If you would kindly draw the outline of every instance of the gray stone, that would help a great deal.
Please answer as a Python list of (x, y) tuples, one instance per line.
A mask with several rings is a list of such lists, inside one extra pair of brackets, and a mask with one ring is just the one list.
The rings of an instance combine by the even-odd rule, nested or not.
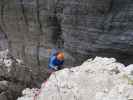
[[(42, 81), (48, 76), (46, 72), (49, 54), (47, 51), (48, 48), (60, 48), (64, 51), (66, 55), (65, 66), (73, 66), (81, 63), (90, 57), (100, 56), (113, 57), (119, 61), (123, 63), (128, 64), (133, 62), (133, 1), (131, 0), (78, 0), (1, 0), (0, 3), (0, 50), (4, 50), (8, 48), (10, 57), (15, 60), (15, 58), (22, 59), (26, 65), (20, 65), (16, 63), (10, 67), (4, 65), (0, 65), (0, 75), (1, 81), (5, 80), (12, 83), (16, 84), (17, 81), (20, 85), (23, 84), (22, 88), (26, 86), (39, 86)], [(12, 87), (10, 93), (12, 93)]]
[(7, 95), (6, 97), (5, 92), (4, 92), (0, 94), (0, 100), (8, 100)]
[[(7, 36), (8, 41), (13, 56), (18, 57), (26, 61), (27, 64), (32, 65), (39, 64), (46, 65), (48, 59), (46, 50), (47, 48), (60, 47), (67, 53), (68, 53), (76, 59), (71, 62), (72, 58), (67, 58), (66, 63), (70, 65), (77, 64), (81, 63), (81, 62), (89, 57), (93, 57), (97, 55), (102, 56), (114, 57), (123, 62), (127, 64), (132, 62), (133, 48), (132, 20), (132, 16), (133, 2), (130, 0), (88, 0), (77, 1), (77, 0), (29, 0), (1, 0), (0, 3), (1, 14), (0, 23), (0, 30), (2, 35), (0, 37), (3, 37), (4, 39), (1, 43), (3, 49), (3, 42), (6, 38), (2, 36)], [(36, 52), (40, 50), (40, 53)], [(5, 35), (2, 34), (5, 33)], [(36, 49), (39, 48), (41, 49)]]
[[(19, 63), (23, 61), (21, 61), (17, 59), (15, 59), (8, 57), (8, 53), (6, 52), (9, 50), (5, 50), (0, 52), (1, 56), (3, 55), (3, 57), (0, 57), (1, 58), (0, 61), (0, 100), (6, 100), (5, 98), (7, 98), (7, 100), (15, 100), (17, 97), (21, 95), (21, 92), (24, 88), (29, 87), (40, 87), (42, 82), (48, 78), (49, 74), (45, 69), (40, 69), (33, 67), (26, 66), (26, 64), (24, 63)], [(1, 60), (2, 59), (4, 60)]]

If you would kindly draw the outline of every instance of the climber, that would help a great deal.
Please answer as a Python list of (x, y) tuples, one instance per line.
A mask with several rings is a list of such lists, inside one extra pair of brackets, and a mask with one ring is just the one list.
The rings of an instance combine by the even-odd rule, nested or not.
[(64, 53), (62, 51), (54, 49), (52, 49), (51, 52), (49, 60), (48, 69), (52, 71), (56, 71), (62, 69), (63, 68), (64, 60)]

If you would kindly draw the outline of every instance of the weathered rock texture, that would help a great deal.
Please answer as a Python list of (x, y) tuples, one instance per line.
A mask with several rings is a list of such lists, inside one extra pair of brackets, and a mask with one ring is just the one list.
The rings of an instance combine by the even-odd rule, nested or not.
[(88, 55), (96, 56), (94, 55), (107, 56), (113, 56), (119, 59), (126, 60), (129, 56), (129, 59), (132, 55), (133, 44), (132, 23), (132, 12), (133, 6), (132, 8), (133, 2), (130, 0), (99, 0), (91, 0), (79, 2), (75, 0), (70, 0), (73, 1), (73, 5), (71, 1), (67, 4), (64, 5), (68, 6), (64, 9), (64, 19), (62, 23), (63, 27), (64, 45), (65, 48), (71, 51), (83, 54), (84, 55)]
[(70, 60), (74, 60), (71, 62), (65, 62), (71, 64), (76, 61), (80, 63), (89, 56), (97, 56), (95, 55), (104, 56), (109, 56), (114, 57), (123, 62), (128, 63), (132, 62), (133, 50), (133, 35), (132, 31), (133, 23), (132, 17), (133, 17), (133, 0), (81, 0), (83, 1), (77, 0), (9, 0), (0, 0), (0, 29), (1, 33), (5, 33), (8, 39), (9, 45), (12, 51), (13, 55), (23, 59), (28, 63), (33, 64), (31, 63), (40, 65), (42, 62), (47, 62), (47, 55), (46, 48), (60, 47), (71, 55), (66, 57)]
[(43, 83), (41, 88), (37, 93), (37, 89), (26, 89), (23, 91), (23, 95), (25, 96), (19, 98), (18, 100), (45, 100), (43, 99), (52, 100), (132, 100), (133, 98), (133, 66), (131, 65), (126, 68), (123, 64), (116, 62), (117, 61), (113, 58), (106, 58), (96, 57), (93, 61), (92, 59), (87, 61), (80, 66), (68, 69), (67, 68), (63, 70), (53, 73), (48, 80), (44, 83)]
[(16, 99), (20, 94), (21, 96), (21, 92), (24, 88), (29, 87), (40, 87), (41, 83), (46, 79), (47, 79), (48, 75), (49, 74), (45, 72), (47, 71), (43, 69), (38, 69), (36, 68), (35, 70), (35, 67), (31, 67), (31, 68), (25, 64), (21, 60), (12, 58), (12, 56), (10, 56), (8, 52), (10, 51), (7, 50), (5, 51), (0, 52), (0, 100), (16, 100)]
[[(67, 59), (65, 64), (70, 65), (77, 64), (81, 63), (85, 59), (91, 56), (105, 56), (114, 57), (121, 61), (125, 63), (129, 63), (133, 62), (133, 4), (133, 0), (0, 0), (0, 50), (4, 50), (9, 48), (10, 52), (10, 57), (21, 59), (26, 63), (26, 73), (25, 71), (25, 67), (19, 67), (15, 64), (16, 67), (11, 67), (13, 73), (15, 69), (15, 73), (10, 74), (7, 69), (6, 71), (4, 65), (0, 65), (0, 70), (2, 70), (1, 74), (3, 78), (0, 81), (4, 82), (7, 81), (15, 86), (19, 86), (13, 80), (17, 80), (19, 84), (24, 82), (24, 86), (21, 87), (23, 88), (27, 83), (31, 86), (38, 86), (42, 81), (45, 77), (45, 67), (47, 67), (48, 57), (49, 55), (46, 48), (60, 48), (65, 51), (65, 56)], [(23, 72), (27, 77), (33, 76), (35, 79), (32, 80), (34, 84), (29, 83), (31, 79), (27, 82), (24, 81)], [(5, 98), (6, 100), (5, 92), (0, 93), (0, 99)], [(31, 68), (34, 72), (28, 72)], [(35, 83), (38, 81), (35, 81), (39, 79), (39, 83)], [(6, 90), (6, 86), (2, 89)], [(8, 90), (13, 90), (9, 88)], [(14, 93), (13, 91), (9, 93)], [(38, 73), (34, 74), (31, 73)]]

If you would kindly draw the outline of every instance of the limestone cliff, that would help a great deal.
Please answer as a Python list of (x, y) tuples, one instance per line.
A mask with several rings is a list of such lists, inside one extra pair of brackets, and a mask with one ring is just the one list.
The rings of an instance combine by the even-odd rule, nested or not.
[(46, 62), (47, 56), (46, 48), (59, 47), (66, 51), (69, 56), (66, 57), (73, 62), (67, 62), (67, 64), (71, 64), (77, 62), (81, 63), (82, 61), (90, 56), (93, 57), (97, 55), (100, 56), (105, 56), (114, 57), (121, 61), (125, 63), (131, 63), (132, 59), (133, 52), (133, 37), (132, 30), (133, 22), (132, 18), (133, 16), (132, 12), (133, 8), (133, 0), (81, 0), (83, 1), (75, 0), (18, 0), (0, 0), (0, 27), (1, 33), (7, 34), (8, 41), (12, 50), (13, 55), (23, 59), (29, 63), (36, 63), (40, 65), (41, 61)]

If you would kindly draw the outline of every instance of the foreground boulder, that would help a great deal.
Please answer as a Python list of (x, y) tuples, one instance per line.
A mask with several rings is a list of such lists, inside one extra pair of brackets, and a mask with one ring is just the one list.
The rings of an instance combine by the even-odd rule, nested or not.
[(126, 68), (123, 64), (116, 62), (117, 61), (113, 58), (106, 58), (96, 57), (94, 60), (90, 59), (81, 65), (74, 68), (68, 69), (67, 68), (63, 70), (53, 73), (48, 80), (43, 83), (40, 89), (25, 89), (23, 92), (23, 97), (18, 98), (17, 100), (132, 100), (133, 98), (133, 75), (132, 70), (133, 72), (133, 66), (131, 65)]

